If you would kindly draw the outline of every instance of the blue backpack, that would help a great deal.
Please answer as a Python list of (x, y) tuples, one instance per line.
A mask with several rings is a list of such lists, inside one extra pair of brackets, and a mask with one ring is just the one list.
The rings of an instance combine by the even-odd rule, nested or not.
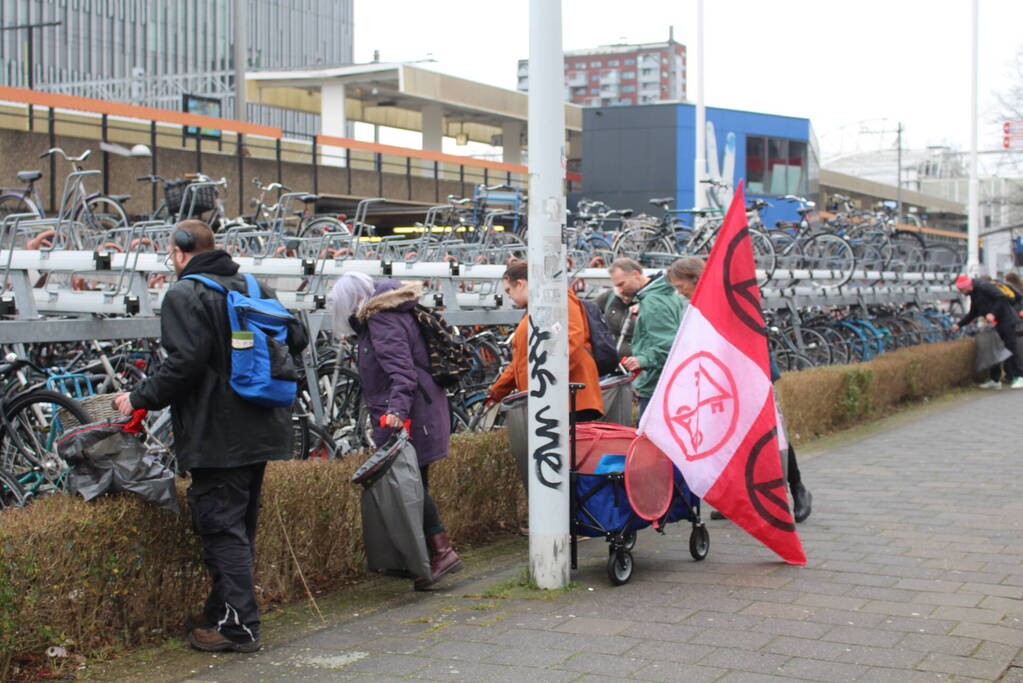
[(298, 373), (287, 345), (288, 325), (296, 320), (278, 300), (263, 298), (258, 282), (251, 274), (245, 274), (248, 292), (229, 291), (219, 283), (202, 275), (188, 275), (183, 278), (195, 280), (225, 295), (227, 300), (227, 311), (231, 328), (231, 369), (230, 386), (245, 400), (264, 407), (290, 407), (296, 398)]

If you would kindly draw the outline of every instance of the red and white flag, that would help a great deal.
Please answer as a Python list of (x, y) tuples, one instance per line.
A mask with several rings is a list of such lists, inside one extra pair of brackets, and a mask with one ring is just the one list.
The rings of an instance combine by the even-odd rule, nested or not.
[(687, 309), (660, 378), (638, 430), (666, 453), (681, 471), (690, 489), (789, 563), (803, 565), (806, 559), (790, 510), (779, 455), (778, 422), (770, 378), (767, 339), (746, 216), (743, 188), (740, 183)]

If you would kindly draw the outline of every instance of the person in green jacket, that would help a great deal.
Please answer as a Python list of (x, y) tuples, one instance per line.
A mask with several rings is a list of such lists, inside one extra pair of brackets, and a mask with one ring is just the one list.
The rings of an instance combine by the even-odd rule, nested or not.
[(662, 273), (647, 278), (640, 263), (630, 258), (621, 258), (614, 261), (609, 268), (610, 279), (616, 290), (639, 304), (639, 311), (632, 337), (632, 355), (622, 359), (622, 365), (631, 372), (641, 371), (633, 386), (639, 398), (639, 414), (641, 418), (653, 393), (681, 322), (685, 300), (678, 295)]

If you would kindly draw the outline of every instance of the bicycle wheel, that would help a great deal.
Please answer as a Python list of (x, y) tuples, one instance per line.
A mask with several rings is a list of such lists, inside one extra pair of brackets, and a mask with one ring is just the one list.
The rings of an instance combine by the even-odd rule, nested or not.
[(797, 335), (795, 328), (787, 328), (784, 332), (797, 352), (809, 359), (813, 366), (824, 366), (832, 363), (832, 354), (831, 347), (825, 337), (814, 329), (801, 326)]
[[(802, 263), (802, 251), (799, 244), (794, 235), (786, 230), (771, 230), (766, 233), (768, 238), (771, 242), (775, 252), (776, 270), (794, 270), (800, 268)], [(785, 285), (779, 283), (779, 287)]]
[(66, 465), (57, 453), (57, 443), (64, 432), (91, 421), (91, 417), (81, 404), (65, 395), (50, 391), (38, 390), (15, 397), (5, 406), (3, 423), (0, 427), (0, 471), (4, 471), (17, 479), (27, 472), (39, 472), (52, 487), (62, 487)]
[(763, 287), (772, 279), (776, 266), (776, 254), (773, 243), (767, 234), (757, 230), (749, 229), (751, 243), (757, 274), (757, 283), (759, 287)]
[(126, 213), (120, 203), (113, 198), (102, 195), (97, 195), (86, 200), (75, 215), (75, 219), (82, 223), (94, 233), (106, 233), (119, 228), (127, 227), (129, 223)]
[(644, 254), (653, 252), (658, 253), (674, 253), (675, 251), (667, 237), (663, 236), (657, 228), (645, 227), (638, 227), (621, 232), (615, 239), (611, 249), (615, 259), (625, 257), (639, 259)]
[(960, 251), (951, 246), (943, 244), (932, 244), (927, 247), (925, 254), (925, 271), (936, 272), (951, 275), (962, 272), (965, 262), (963, 255)]
[(23, 214), (33, 214), (40, 219), (44, 217), (42, 212), (31, 199), (23, 195), (11, 193), (0, 195), (0, 221), (1, 221), (12, 215)]
[(921, 272), (926, 262), (926, 251), (922, 238), (916, 233), (904, 231), (895, 231), (888, 240), (892, 247), (891, 261), (896, 267), (897, 272)]
[(0, 511), (6, 508), (17, 507), (23, 506), (25, 502), (25, 495), (17, 480), (7, 473), (0, 471)]
[(527, 246), (524, 240), (514, 233), (506, 232), (494, 232), (489, 238), (489, 248), (492, 252), (488, 255), (484, 254), (491, 263), (508, 263), (511, 259), (524, 260), (527, 258)]
[(302, 226), (298, 234), (298, 237), (306, 238), (311, 237), (320, 237), (325, 234), (340, 235), (350, 235), (351, 231), (346, 224), (336, 218), (324, 216), (325, 217), (314, 218)]
[(834, 288), (846, 284), (851, 278), (855, 268), (856, 262), (852, 247), (847, 240), (832, 234), (822, 233), (811, 237), (802, 243), (803, 259), (803, 267), (812, 271), (829, 271), (817, 277), (812, 273), (809, 281), (817, 287), (828, 288)]

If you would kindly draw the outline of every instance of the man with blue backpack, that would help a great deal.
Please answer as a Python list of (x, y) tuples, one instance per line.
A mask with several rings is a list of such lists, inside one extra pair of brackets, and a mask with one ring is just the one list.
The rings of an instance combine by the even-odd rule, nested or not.
[(188, 497), (194, 529), (203, 544), (203, 558), (214, 584), (202, 614), (188, 619), (189, 643), (198, 650), (251, 652), (260, 649), (259, 618), (254, 587), (255, 538), (260, 495), (266, 461), (291, 458), (292, 445), (291, 406), (296, 396), (298, 375), (293, 355), (301, 352), (309, 342), (302, 324), (282, 306), (271, 289), (259, 285), (251, 275), (241, 276), (238, 266), (224, 250), (216, 249), (211, 228), (199, 220), (186, 220), (176, 225), (167, 258), (180, 278), (166, 292), (161, 308), (161, 344), (168, 355), (156, 371), (129, 394), (121, 394), (114, 400), (121, 413), (131, 414), (133, 410), (171, 408), (178, 472), (191, 475)]

